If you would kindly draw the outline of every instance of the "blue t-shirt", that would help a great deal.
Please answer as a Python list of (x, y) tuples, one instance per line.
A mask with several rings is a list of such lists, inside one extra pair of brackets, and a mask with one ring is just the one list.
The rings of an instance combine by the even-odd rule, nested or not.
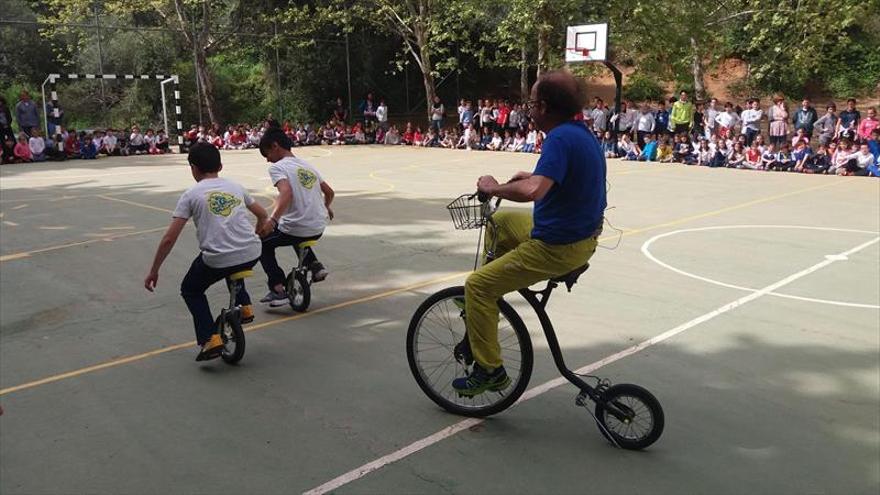
[(555, 183), (543, 198), (535, 203), (533, 217), (535, 223), (530, 237), (555, 245), (572, 243), (590, 237), (601, 226), (606, 205), (606, 162), (599, 142), (581, 121), (568, 121), (554, 128), (549, 132), (543, 144), (541, 156), (533, 174), (551, 178)]
[(642, 149), (642, 153), (640, 156), (644, 158), (649, 161), (654, 161), (656, 158), (657, 141), (652, 141), (646, 144)]

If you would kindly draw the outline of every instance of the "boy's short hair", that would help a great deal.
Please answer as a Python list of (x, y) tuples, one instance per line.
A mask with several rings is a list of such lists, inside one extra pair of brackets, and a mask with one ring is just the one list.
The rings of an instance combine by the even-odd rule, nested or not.
[(203, 173), (213, 173), (219, 171), (221, 166), (220, 154), (216, 147), (210, 143), (200, 142), (195, 144), (191, 147), (187, 158), (189, 163)]
[(292, 147), (292, 142), (285, 132), (279, 127), (270, 127), (263, 135), (260, 141), (259, 146), (260, 153), (264, 156), (266, 156), (266, 152), (271, 148), (272, 143), (277, 143), (282, 148), (289, 151)]

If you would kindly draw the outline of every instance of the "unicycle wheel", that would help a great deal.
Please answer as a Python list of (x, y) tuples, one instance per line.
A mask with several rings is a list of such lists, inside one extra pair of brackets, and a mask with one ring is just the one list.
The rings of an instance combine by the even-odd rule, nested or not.
[(240, 315), (236, 312), (228, 315), (220, 333), (224, 345), (224, 349), (221, 354), (221, 358), (228, 364), (236, 364), (243, 358), (245, 351), (245, 335), (240, 320)]
[(631, 384), (619, 384), (610, 387), (603, 392), (595, 407), (595, 416), (600, 425), (600, 432), (608, 439), (622, 448), (632, 450), (641, 450), (651, 445), (658, 440), (664, 429), (664, 413), (658, 400), (647, 390), (637, 385)]
[(286, 290), (290, 305), (293, 310), (299, 312), (305, 312), (308, 308), (310, 304), (310, 284), (308, 280), (306, 272), (294, 270), (289, 275), (286, 282)]

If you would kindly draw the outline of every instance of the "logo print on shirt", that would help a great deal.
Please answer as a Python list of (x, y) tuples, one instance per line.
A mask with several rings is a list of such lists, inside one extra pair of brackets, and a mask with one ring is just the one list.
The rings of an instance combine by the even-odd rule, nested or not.
[(220, 192), (214, 192), (208, 193), (207, 202), (209, 209), (213, 214), (227, 217), (232, 214), (233, 210), (243, 202), (240, 199), (233, 195), (228, 193)]
[(300, 183), (303, 187), (307, 189), (311, 189), (317, 181), (317, 176), (312, 172), (304, 168), (299, 168), (297, 172), (298, 179)]

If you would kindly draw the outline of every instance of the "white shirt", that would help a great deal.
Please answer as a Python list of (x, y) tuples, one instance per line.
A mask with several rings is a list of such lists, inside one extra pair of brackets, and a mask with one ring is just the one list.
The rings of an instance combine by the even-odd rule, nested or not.
[(31, 137), (28, 142), (31, 153), (35, 155), (38, 155), (43, 153), (45, 149), (46, 145), (44, 139), (40, 137)]
[(222, 178), (209, 178), (201, 181), (183, 193), (178, 202), (172, 217), (186, 219), (193, 218), (196, 227), (199, 244), (205, 264), (213, 268), (224, 268), (245, 263), (259, 258), (262, 250), (262, 244), (247, 217), (246, 207), (254, 203), (253, 199), (241, 185)]
[(527, 144), (532, 145), (536, 144), (537, 140), (537, 132), (534, 130), (527, 132), (526, 143)]
[(759, 130), (759, 124), (763, 114), (762, 110), (747, 109), (742, 112), (741, 116), (742, 124), (742, 132), (744, 135), (747, 129), (755, 130), (755, 131)]
[(100, 150), (102, 147), (104, 138), (100, 137), (94, 137), (92, 141), (94, 145), (96, 150)]
[(716, 117), (716, 122), (722, 126), (729, 129), (734, 127), (738, 119), (738, 118), (734, 112), (720, 112)]
[(109, 135), (104, 136), (103, 141), (104, 146), (111, 149), (115, 147), (117, 144), (117, 137), (111, 134), (107, 134)]
[(709, 106), (706, 110), (705, 114), (708, 128), (711, 129), (715, 128), (717, 114), (722, 113), (715, 108)]
[(637, 131), (642, 132), (653, 132), (655, 125), (655, 119), (653, 113), (648, 112), (646, 113), (639, 113), (637, 121)]
[(132, 133), (130, 136), (129, 145), (139, 146), (143, 144), (144, 144), (144, 135), (140, 133)]
[(283, 213), (278, 223), (278, 228), (281, 232), (298, 237), (309, 237), (323, 233), (329, 219), (320, 186), (322, 179), (316, 169), (302, 159), (295, 157), (286, 157), (269, 166), (269, 174), (274, 186), (283, 179), (287, 179), (292, 190), (293, 198), (287, 211)]
[(376, 111), (376, 117), (379, 122), (386, 122), (387, 120), (388, 114), (388, 110), (386, 105), (382, 104), (380, 104)]

